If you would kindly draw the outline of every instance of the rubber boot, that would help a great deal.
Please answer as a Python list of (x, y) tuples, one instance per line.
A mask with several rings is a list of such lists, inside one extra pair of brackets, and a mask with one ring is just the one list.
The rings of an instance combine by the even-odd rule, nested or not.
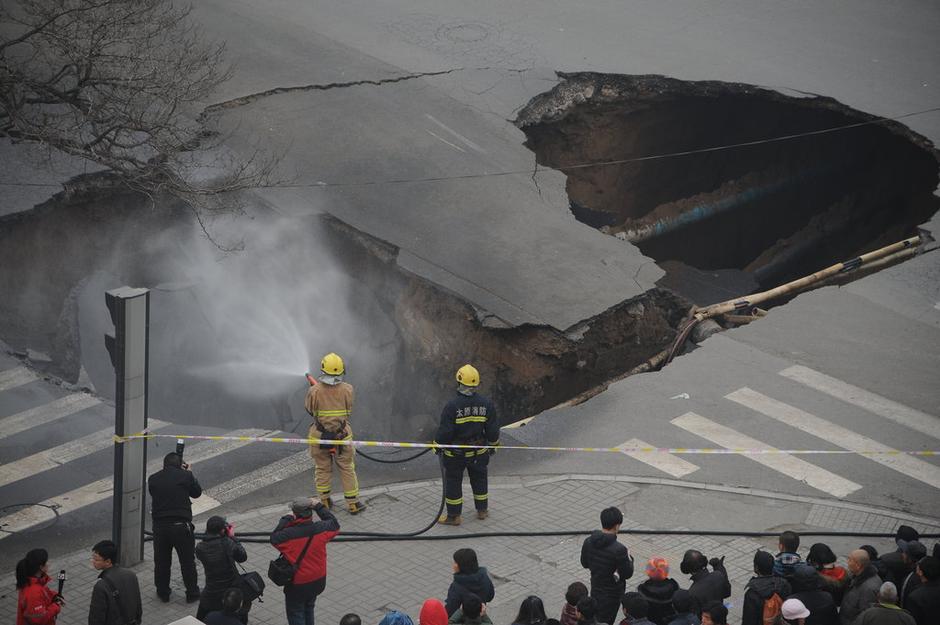
[(320, 499), (321, 502), (327, 509), (332, 511), (334, 506), (331, 497), (327, 496), (321, 496)]
[(350, 514), (355, 515), (360, 513), (365, 510), (367, 506), (358, 500), (355, 500), (347, 502), (348, 509)]
[(445, 514), (443, 514), (438, 518), (438, 523), (443, 525), (458, 526), (460, 525), (462, 520), (460, 515), (453, 516)]
[(483, 509), (481, 510), (477, 510), (476, 513), (477, 519), (481, 520), (485, 520), (488, 516), (488, 511), (487, 509)]

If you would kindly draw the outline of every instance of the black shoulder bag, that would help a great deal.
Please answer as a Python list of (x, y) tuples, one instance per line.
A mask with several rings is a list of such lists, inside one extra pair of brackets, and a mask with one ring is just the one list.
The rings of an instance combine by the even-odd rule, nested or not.
[(108, 591), (109, 594), (113, 599), (117, 607), (122, 623), (129, 625), (139, 625), (139, 621), (130, 619), (125, 611), (120, 599), (120, 595), (112, 581), (107, 578), (107, 576), (102, 575), (100, 579), (104, 581), (109, 590)]
[[(230, 550), (225, 550), (226, 554), (233, 565), (233, 569), (238, 576), (238, 588), (243, 592), (243, 604), (250, 603), (256, 600), (263, 603), (262, 597), (265, 587), (265, 582), (259, 573), (255, 571), (247, 572), (245, 567), (235, 561)], [(240, 575), (234, 565), (237, 565), (243, 571)]]
[(281, 553), (277, 559), (270, 561), (268, 569), (268, 576), (270, 580), (278, 586), (285, 586), (292, 583), (294, 576), (299, 568), (315, 535), (311, 535), (308, 539), (295, 564), (293, 564)]

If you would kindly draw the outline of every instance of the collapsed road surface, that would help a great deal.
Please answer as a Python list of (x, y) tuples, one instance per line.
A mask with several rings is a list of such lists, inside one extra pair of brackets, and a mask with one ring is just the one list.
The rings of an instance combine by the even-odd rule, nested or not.
[(571, 211), (580, 221), (636, 245), (667, 268), (680, 263), (702, 270), (740, 269), (765, 289), (916, 234), (916, 227), (931, 218), (940, 204), (934, 193), (938, 183), (938, 152), (930, 141), (897, 122), (885, 121), (822, 96), (788, 96), (756, 86), (709, 81), (687, 82), (660, 76), (632, 76), (579, 73), (559, 75), (563, 82), (525, 106), (516, 120), (540, 164), (566, 172)]
[[(465, 3), (443, 0), (417, 14), (414, 2), (340, 3), (274, 0), (263, 5), (245, 0), (199, 0), (196, 7), (210, 34), (227, 38), (238, 70), (219, 102), (261, 93), (247, 105), (218, 112), (222, 124), (234, 128), (233, 150), (261, 138), (283, 148), (288, 173), (300, 186), (263, 193), (276, 211), (303, 219), (323, 211), (398, 250), (394, 265), (456, 296), (472, 321), (482, 317), (493, 330), (540, 325), (562, 333), (653, 288), (663, 271), (635, 248), (575, 220), (565, 191), (566, 175), (535, 166), (523, 132), (507, 122), (520, 106), (556, 83), (555, 69), (667, 74), (689, 80), (724, 80), (824, 93), (857, 110), (890, 117), (934, 106), (940, 93), (935, 77), (937, 8), (908, 0), (889, 5), (867, 0), (842, 8), (816, 3), (729, 2), (605, 3), (548, 9), (527, 1), (469, 8)], [(866, 296), (828, 290), (799, 314), (750, 326), (750, 339), (779, 359), (792, 359), (929, 415), (936, 412), (935, 356), (932, 328), (938, 294), (923, 286), (937, 283), (925, 254), (915, 272), (905, 264), (894, 285), (867, 286)], [(595, 445), (630, 427), (649, 439), (686, 410), (682, 393), (692, 396), (701, 415), (777, 445), (820, 446), (817, 437), (780, 426), (724, 400), (746, 377), (751, 386), (792, 366), (746, 350), (733, 358), (710, 358), (724, 336), (698, 350), (695, 365), (667, 377), (641, 376), (575, 411), (532, 431), (554, 442), (569, 433)], [(228, 501), (218, 491), (246, 472), (273, 462), (254, 446), (207, 461), (199, 476), (230, 509), (280, 501), (309, 488), (309, 475), (265, 473), (264, 488)], [(937, 501), (932, 487), (914, 488), (906, 475), (888, 483), (857, 458), (818, 463), (864, 487), (851, 496), (862, 505), (904, 497), (903, 505)], [(687, 479), (819, 495), (807, 485), (745, 459), (699, 461)], [(861, 430), (900, 449), (918, 441), (868, 412), (811, 397), (800, 407)], [(68, 432), (51, 424), (36, 428), (27, 447), (22, 433), (7, 439), (2, 450), (9, 466), (79, 431), (83, 437), (109, 425), (103, 412), (92, 428), (82, 412), (70, 420)], [(20, 491), (61, 502), (61, 492), (85, 476), (70, 461), (49, 481), (44, 473), (20, 483)], [(104, 507), (80, 523), (70, 514), (37, 541), (59, 532), (63, 548), (101, 530)], [(602, 461), (584, 459), (594, 470), (663, 478), (663, 470), (623, 455)], [(30, 383), (3, 393), (5, 415), (53, 400)], [(493, 470), (543, 473), (567, 468), (514, 456)], [(940, 136), (940, 119), (935, 115), (907, 119), (911, 127), (935, 142)], [(669, 426), (651, 442), (707, 444), (701, 437)], [(470, 176), (438, 183), (365, 184), (377, 180), (445, 177)], [(779, 400), (800, 394), (801, 385), (785, 383), (762, 392)], [(705, 386), (718, 370), (723, 387), (701, 397), (690, 381)], [(315, 274), (307, 266), (288, 268), (292, 285)], [(190, 290), (185, 283), (157, 284), (180, 299)], [(273, 89), (317, 84), (350, 86), (271, 93)], [(394, 480), (403, 474), (383, 471), (367, 478), (370, 483)], [(484, 172), (527, 171), (514, 177), (473, 177)], [(88, 286), (90, 306), (100, 306), (100, 288)], [(100, 345), (95, 328), (82, 339)], [(385, 80), (416, 74), (428, 75), (408, 81)], [(634, 404), (638, 395), (657, 405)], [(366, 360), (355, 369), (368, 377)], [(289, 336), (292, 328), (268, 324)], [(264, 419), (278, 411), (266, 405)], [(44, 253), (60, 253), (51, 243)]]

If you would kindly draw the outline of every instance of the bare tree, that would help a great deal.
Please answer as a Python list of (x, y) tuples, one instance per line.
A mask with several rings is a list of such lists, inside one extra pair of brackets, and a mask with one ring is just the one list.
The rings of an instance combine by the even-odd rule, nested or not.
[(187, 201), (201, 221), (208, 211), (230, 211), (229, 203), (220, 201), (220, 194), (265, 184), (275, 161), (257, 152), (244, 158), (211, 156), (219, 138), (206, 127), (207, 119), (199, 110), (214, 89), (229, 77), (231, 69), (223, 60), (224, 44), (207, 42), (201, 30), (189, 20), (190, 9), (177, 7), (167, 0), (5, 0), (0, 7), (0, 133), (18, 140), (36, 141), (63, 152), (98, 163), (118, 174), (129, 186), (152, 196), (168, 193)]

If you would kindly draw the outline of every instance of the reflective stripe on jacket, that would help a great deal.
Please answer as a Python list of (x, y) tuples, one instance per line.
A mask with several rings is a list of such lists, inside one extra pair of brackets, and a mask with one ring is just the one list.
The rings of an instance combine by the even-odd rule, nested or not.
[(307, 411), (315, 420), (315, 425), (319, 422), (318, 430), (338, 434), (342, 433), (348, 420), (351, 415), (354, 401), (354, 390), (351, 384), (342, 382), (335, 385), (317, 384), (309, 388), (305, 400), (305, 407)]
[[(499, 438), (499, 424), (494, 406), (489, 399), (476, 393), (465, 395), (458, 393), (456, 397), (449, 401), (442, 410), (439, 426), (434, 441), (441, 444), (484, 444), (495, 445)], [(475, 450), (452, 450), (446, 449), (442, 452), (447, 456), (473, 456), (488, 453), (487, 449)]]

